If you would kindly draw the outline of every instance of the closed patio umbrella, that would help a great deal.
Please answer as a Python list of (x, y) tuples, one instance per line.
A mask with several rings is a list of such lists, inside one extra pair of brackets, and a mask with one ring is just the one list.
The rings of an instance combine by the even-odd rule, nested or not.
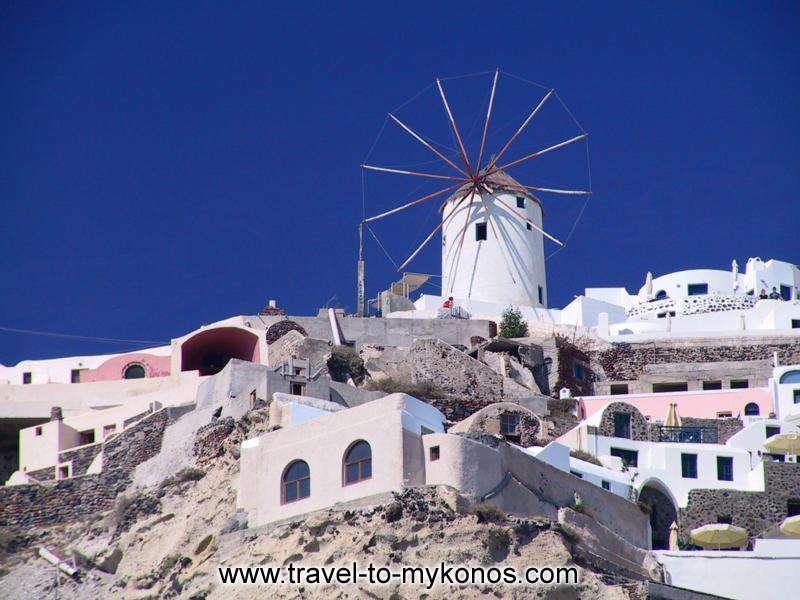
[(651, 300), (653, 297), (653, 277), (651, 272), (647, 272), (646, 276), (645, 287), (645, 292), (647, 300)]
[(747, 530), (740, 527), (729, 524), (716, 523), (703, 526), (695, 529), (691, 531), (691, 537), (694, 543), (704, 548), (714, 548), (718, 549), (727, 548), (739, 548), (746, 544), (749, 536)]
[(783, 534), (788, 536), (800, 538), (800, 515), (797, 515), (784, 519), (779, 528), (779, 529)]
[(784, 434), (777, 434), (770, 437), (765, 441), (764, 446), (770, 453), (787, 455), (800, 454), (800, 433), (786, 433)]
[(670, 403), (667, 415), (664, 422), (664, 426), (671, 427), (680, 427), (682, 422), (677, 409), (677, 403)]

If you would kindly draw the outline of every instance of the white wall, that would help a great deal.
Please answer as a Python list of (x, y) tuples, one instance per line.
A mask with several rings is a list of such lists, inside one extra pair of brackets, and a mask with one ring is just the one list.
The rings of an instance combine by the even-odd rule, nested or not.
[(770, 381), (769, 385), (772, 392), (776, 409), (776, 414), (779, 418), (784, 419), (796, 416), (800, 416), (800, 403), (795, 403), (795, 392), (800, 390), (800, 381), (793, 383), (780, 383), (781, 377), (788, 373), (798, 372), (800, 375), (800, 365), (777, 367), (773, 372), (773, 377)]
[(738, 600), (784, 600), (797, 596), (800, 570), (800, 540), (758, 539), (753, 551), (654, 551), (655, 556), (667, 571), (667, 583), (679, 587)]

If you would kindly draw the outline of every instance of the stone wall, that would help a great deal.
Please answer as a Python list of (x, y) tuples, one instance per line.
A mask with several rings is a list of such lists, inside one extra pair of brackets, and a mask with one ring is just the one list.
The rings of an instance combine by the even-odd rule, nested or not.
[(757, 343), (713, 346), (688, 342), (681, 345), (669, 344), (656, 345), (652, 344), (637, 346), (627, 343), (615, 343), (609, 348), (596, 352), (595, 359), (602, 369), (605, 379), (613, 381), (638, 380), (643, 373), (645, 365), (669, 363), (701, 363), (735, 361), (751, 361), (772, 359), (773, 353), (777, 351), (781, 364), (794, 364), (800, 362), (800, 342), (782, 343)]
[(110, 509), (116, 498), (129, 485), (134, 468), (160, 451), (163, 433), (172, 413), (170, 409), (164, 409), (149, 416), (102, 444), (103, 460), (103, 470), (101, 474), (84, 475), (54, 482), (13, 486), (0, 487), (0, 528), (22, 528), (48, 526), (82, 519)]
[(631, 415), (630, 422), (630, 440), (647, 441), (649, 437), (650, 426), (639, 410), (632, 405), (625, 402), (615, 402), (607, 406), (602, 415), (598, 431), (600, 436), (614, 437), (615, 428), (614, 425), (614, 414), (622, 413)]
[(89, 467), (94, 459), (102, 450), (103, 443), (94, 444), (83, 446), (73, 449), (66, 450), (59, 453), (59, 463), (72, 462), (72, 467), (71, 474), (73, 477), (86, 474)]
[(800, 463), (764, 462), (765, 492), (756, 492), (729, 490), (696, 489), (689, 492), (687, 507), (679, 511), (679, 534), (682, 541), (689, 543), (691, 529), (711, 523), (716, 523), (720, 515), (729, 516), (733, 525), (745, 528), (751, 536), (756, 536), (780, 523), (787, 515), (787, 500), (794, 499), (800, 501)]
[[(593, 395), (593, 383), (595, 379), (595, 375), (591, 366), (591, 357), (588, 351), (580, 347), (579, 343), (564, 336), (556, 335), (555, 339), (557, 360), (557, 378), (550, 390), (552, 397), (558, 397), (561, 389), (566, 388), (570, 390), (574, 396)], [(575, 368), (577, 364), (580, 368), (582, 377), (576, 377)]]

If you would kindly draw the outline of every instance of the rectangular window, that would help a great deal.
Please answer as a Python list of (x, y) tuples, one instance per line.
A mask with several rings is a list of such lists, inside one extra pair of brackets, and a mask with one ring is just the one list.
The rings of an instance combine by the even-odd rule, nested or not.
[(683, 392), (688, 391), (688, 383), (675, 382), (673, 383), (656, 383), (652, 384), (652, 391), (655, 393)]
[(25, 384), (31, 384), (32, 382), (32, 373), (30, 372), (23, 372), (22, 377), (22, 383)]
[(602, 480), (601, 483), (603, 489), (610, 491), (610, 482), (605, 480)]
[(538, 298), (539, 304), (544, 304), (543, 297), (543, 288), (542, 286), (538, 286)]
[(714, 381), (702, 381), (702, 390), (722, 390), (722, 382), (718, 380)]
[(80, 381), (80, 375), (81, 371), (78, 369), (72, 369), (71, 372), (71, 383), (79, 383)]
[(429, 452), (430, 461), (435, 461), (439, 460), (440, 456), (440, 447), (438, 446), (434, 446), (430, 447)]
[(721, 481), (733, 481), (733, 458), (729, 457), (717, 456), (717, 478)]
[(58, 479), (61, 480), (69, 478), (69, 465), (58, 466)]
[(42, 427), (36, 427), (35, 430), (35, 436), (41, 436), (42, 434)]
[(800, 389), (797, 389), (793, 390), (793, 403), (796, 404), (800, 404)]
[(745, 389), (749, 387), (749, 385), (748, 380), (731, 380), (730, 384), (730, 388), (733, 389)]
[(624, 466), (638, 467), (638, 452), (633, 450), (611, 447), (610, 452), (611, 456), (613, 456), (621, 458)]
[(518, 435), (519, 413), (502, 413), (500, 416), (500, 431), (502, 435)]
[(627, 395), (629, 392), (628, 384), (611, 384), (610, 387), (610, 395)]
[(771, 426), (767, 425), (766, 427), (765, 425), (765, 437), (767, 438), (771, 437), (780, 433), (780, 426)]
[(523, 197), (518, 196), (517, 198), (516, 196), (517, 207), (520, 208), (525, 208), (525, 198)]
[(800, 515), (800, 498), (793, 499), (787, 499), (787, 517), (795, 516)]
[(83, 445), (92, 444), (95, 442), (95, 433), (94, 429), (79, 432), (79, 445)]
[(697, 283), (695, 284), (688, 284), (688, 288), (687, 293), (689, 296), (696, 295), (703, 295), (708, 294), (708, 283)]
[(481, 241), (487, 239), (487, 224), (484, 222), (480, 223), (476, 223), (475, 230), (475, 237), (476, 241)]
[(728, 411), (725, 411), (721, 412), (717, 412), (715, 416), (719, 419), (726, 418), (731, 418), (732, 416), (732, 412)]
[(800, 319), (792, 319), (791, 322), (791, 328), (794, 329), (800, 329)]
[(630, 439), (631, 431), (631, 414), (627, 413), (613, 413), (614, 427), (614, 437)]
[(112, 424), (108, 425), (103, 426), (103, 439), (107, 439), (108, 437), (116, 432), (116, 424)]
[(301, 396), (305, 395), (305, 384), (296, 382), (291, 382), (291, 395), (297, 395)]
[(773, 462), (781, 462), (781, 463), (785, 462), (786, 456), (781, 454), (775, 454), (765, 453), (763, 456), (767, 458)]
[(780, 294), (782, 299), (786, 301), (787, 301), (791, 300), (792, 288), (789, 286), (781, 284), (780, 287)]
[(719, 514), (716, 518), (716, 523), (723, 524), (732, 524), (732, 516), (729, 514)]
[(571, 474), (577, 477), (582, 479), (583, 477), (584, 476), (580, 473), (576, 471), (570, 471)]
[(527, 222), (526, 223), (526, 227), (528, 231), (532, 231), (532, 227), (531, 223)]
[(697, 455), (693, 454), (681, 453), (681, 462), (682, 478), (691, 478), (695, 479), (698, 477), (697, 466)]
[(584, 377), (583, 365), (576, 363), (573, 366), (573, 374), (575, 378), (576, 379), (582, 381)]

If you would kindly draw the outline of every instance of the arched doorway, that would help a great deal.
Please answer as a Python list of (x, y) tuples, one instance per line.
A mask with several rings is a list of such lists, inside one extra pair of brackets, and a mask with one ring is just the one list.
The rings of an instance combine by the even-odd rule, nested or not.
[(221, 327), (202, 331), (184, 341), (181, 347), (181, 371), (190, 371), (197, 370), (201, 376), (216, 374), (223, 369), (232, 358), (253, 362), (259, 362), (258, 336), (246, 330), (234, 327)]
[(649, 511), (649, 517), (652, 534), (651, 540), (653, 549), (668, 549), (671, 523), (677, 522), (677, 509), (669, 495), (661, 487), (658, 482), (647, 482), (639, 493), (638, 498), (640, 504), (645, 506)]

